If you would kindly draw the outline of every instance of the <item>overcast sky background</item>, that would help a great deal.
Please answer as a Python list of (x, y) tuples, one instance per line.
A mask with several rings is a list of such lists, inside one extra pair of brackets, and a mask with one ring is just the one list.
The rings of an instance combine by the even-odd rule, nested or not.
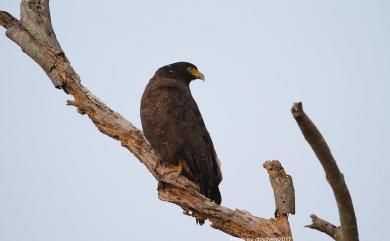
[[(58, 40), (84, 84), (104, 102), (140, 127), (139, 104), (145, 86), (158, 67), (184, 59), (193, 63), (206, 75), (206, 82), (196, 81), (191, 84), (192, 94), (197, 101), (221, 161), (224, 179), (221, 185), (224, 206), (250, 211), (254, 215), (268, 218), (274, 215), (274, 198), (267, 174), (262, 167), (263, 160), (278, 159), (293, 178), (296, 192), (296, 215), (290, 217), (294, 240), (331, 240), (325, 234), (302, 227), (310, 222), (309, 214), (313, 213), (335, 224), (339, 224), (335, 200), (319, 163), (301, 134), (290, 112), (292, 102), (303, 101), (305, 110), (323, 133), (347, 181), (355, 206), (361, 240), (388, 240), (389, 194), (390, 84), (390, 0), (304, 1), (300, 0), (244, 1), (101, 1), (51, 0), (52, 21)], [(54, 88), (45, 73), (8, 38), (1, 29), (0, 44), (0, 241), (37, 241), (218, 240), (223, 241), (232, 240), (229, 236), (206, 225), (197, 227), (194, 219), (183, 215), (178, 206), (158, 200), (155, 181), (142, 164), (116, 141), (100, 133), (87, 117), (77, 114), (74, 108), (65, 105), (68, 96)], [(19, 17), (19, 0), (0, 0), (0, 8)]]

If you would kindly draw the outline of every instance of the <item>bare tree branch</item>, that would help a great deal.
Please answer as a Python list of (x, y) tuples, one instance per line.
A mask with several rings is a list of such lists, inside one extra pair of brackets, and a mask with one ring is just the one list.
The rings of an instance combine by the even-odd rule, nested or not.
[(295, 214), (295, 193), (293, 184), (291, 176), (287, 175), (287, 174), (279, 161), (273, 160), (275, 161), (267, 161), (262, 165), (268, 171), (269, 177), (274, 194), (275, 204), (275, 216), (277, 220), (280, 220), (280, 224), (287, 230), (291, 232), (288, 220), (288, 214)]
[[(64, 67), (71, 68), (70, 65), (68, 66), (60, 66), (62, 62), (68, 62), (57, 40), (51, 25), (50, 15), (48, 1), (34, 0), (23, 0), (21, 3), (21, 19), (19, 22), (9, 14), (5, 12), (1, 12), (1, 22), (4, 22), (3, 26), (7, 29), (6, 35), (21, 47), (23, 51), (36, 61), (43, 69), (52, 81), (56, 88), (60, 88), (65, 80), (69, 78), (65, 76), (61, 76), (58, 68)], [(69, 72), (74, 72), (70, 68)]]
[[(249, 240), (259, 238), (284, 238), (292, 241), (292, 236), (287, 216), (289, 212), (284, 213), (280, 212), (275, 219), (264, 219), (256, 217), (245, 211), (239, 210), (234, 211), (218, 205), (201, 195), (196, 191), (192, 190), (191, 193), (172, 185), (169, 189), (159, 193), (160, 199), (178, 204), (186, 211), (186, 207), (195, 212), (198, 217), (207, 218), (212, 222), (211, 226), (221, 230), (234, 236)], [(286, 206), (288, 206), (287, 210), (295, 210), (295, 201), (293, 200), (294, 194), (291, 194), (294, 189), (291, 181), (289, 186), (290, 190), (280, 194), (275, 194), (280, 190), (286, 190), (284, 182), (278, 183), (281, 180), (288, 180), (289, 176), (285, 172), (279, 161), (266, 161), (264, 166), (268, 171), (276, 199), (276, 203), (283, 202), (280, 200), (290, 200)]]
[(334, 193), (338, 208), (341, 226), (340, 227), (340, 241), (359, 241), (356, 218), (351, 197), (343, 176), (339, 169), (335, 160), (332, 155), (330, 150), (326, 142), (317, 128), (303, 110), (302, 103), (300, 102), (294, 104), (291, 110), (293, 115), (299, 126), (305, 138), (312, 148), (323, 167), (326, 174), (326, 178), (330, 185)]
[[(245, 211), (229, 209), (218, 205), (201, 195), (197, 186), (183, 176), (164, 176), (162, 170), (156, 164), (159, 158), (145, 138), (143, 133), (118, 113), (112, 110), (96, 97), (85, 87), (80, 83), (80, 78), (73, 69), (61, 48), (57, 40), (51, 24), (48, 0), (21, 0), (21, 18), (20, 22), (5, 12), (0, 12), (0, 24), (7, 29), (6, 35), (21, 47), (23, 51), (36, 61), (47, 74), (56, 88), (61, 88), (68, 94), (73, 96), (75, 100), (69, 100), (68, 104), (76, 107), (79, 113), (87, 115), (101, 132), (121, 142), (121, 144), (137, 157), (140, 161), (157, 180), (166, 183), (159, 191), (159, 199), (180, 205), (187, 215), (210, 219), (212, 227), (234, 236), (244, 238), (286, 238), (292, 240), (286, 213), (294, 211), (294, 202), (282, 195), (276, 195), (274, 197), (289, 200), (290, 205), (286, 209), (276, 202), (280, 209), (279, 211), (283, 210), (283, 215), (277, 215), (276, 219), (267, 219), (256, 217)], [(274, 190), (284, 190), (285, 187), (278, 188), (279, 182), (272, 182), (275, 179), (285, 180), (287, 176), (279, 163), (267, 163), (267, 169), (272, 177), (270, 177)], [(293, 192), (292, 188), (289, 193)]]
[(7, 29), (19, 23), (19, 21), (10, 14), (8, 12), (0, 11), (0, 25)]
[(310, 216), (312, 220), (312, 224), (304, 226), (306, 227), (317, 230), (323, 232), (327, 234), (331, 237), (336, 240), (339, 240), (339, 228), (332, 224), (320, 218), (313, 214)]
[(263, 165), (264, 168), (267, 169), (272, 187), (274, 191), (276, 211), (275, 216), (277, 217), (281, 214), (295, 214), (295, 193), (291, 176), (287, 175), (280, 163), (281, 162), (275, 161), (266, 161)]

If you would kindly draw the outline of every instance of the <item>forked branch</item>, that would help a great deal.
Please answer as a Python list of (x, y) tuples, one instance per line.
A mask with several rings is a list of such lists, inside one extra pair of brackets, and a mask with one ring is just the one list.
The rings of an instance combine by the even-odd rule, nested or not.
[(321, 231), (331, 236), (336, 240), (341, 241), (359, 241), (356, 218), (351, 197), (343, 175), (340, 171), (334, 158), (325, 140), (317, 128), (303, 110), (302, 103), (300, 102), (294, 104), (291, 110), (293, 115), (299, 126), (305, 138), (312, 148), (320, 162), (326, 174), (326, 178), (332, 188), (337, 204), (339, 212), (340, 224), (341, 224), (339, 228), (331, 228), (334, 226), (323, 220), (318, 219), (315, 215), (312, 215), (313, 223), (312, 225), (307, 226)]
[[(291, 200), (293, 192), (292, 182), (285, 186), (279, 188), (279, 184), (291, 181), (278, 162), (269, 162), (266, 167), (270, 174), (271, 181), (275, 192), (275, 197), (291, 201), (288, 208), (280, 207), (277, 212), (277, 217), (268, 219), (256, 217), (245, 211), (231, 209), (218, 205), (198, 193), (198, 187), (187, 179), (181, 176), (164, 176), (156, 163), (159, 158), (145, 138), (143, 133), (118, 113), (112, 110), (96, 97), (85, 87), (81, 83), (79, 77), (73, 69), (61, 48), (57, 40), (51, 24), (48, 0), (22, 0), (21, 5), (21, 20), (19, 21), (6, 12), (0, 11), (0, 25), (7, 29), (6, 35), (21, 47), (23, 51), (36, 61), (47, 74), (56, 88), (60, 88), (75, 98), (67, 103), (76, 107), (79, 113), (87, 115), (101, 132), (121, 142), (121, 144), (137, 157), (140, 161), (157, 180), (166, 183), (159, 191), (159, 199), (174, 203), (182, 207), (186, 214), (202, 218), (208, 218), (211, 222), (211, 226), (236, 237), (247, 238), (288, 238), (284, 240), (292, 240), (291, 233), (287, 218), (287, 214), (295, 209)], [(272, 182), (273, 179), (283, 180), (279, 182)], [(285, 191), (289, 193), (289, 197), (284, 196)], [(292, 190), (286, 191), (286, 186)], [(275, 200), (277, 204), (282, 202)]]

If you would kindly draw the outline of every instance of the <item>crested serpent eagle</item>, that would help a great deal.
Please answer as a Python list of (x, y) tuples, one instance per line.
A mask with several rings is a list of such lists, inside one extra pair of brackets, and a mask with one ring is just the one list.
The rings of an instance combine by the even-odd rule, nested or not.
[(192, 181), (199, 185), (201, 194), (219, 204), (221, 203), (221, 195), (218, 186), (222, 179), (220, 164), (211, 139), (197, 105), (190, 91), (189, 85), (192, 80), (199, 79), (204, 80), (204, 75), (199, 71), (195, 65), (185, 62), (179, 62), (164, 66), (158, 69), (147, 85), (143, 94), (141, 102), (141, 118), (143, 130), (146, 137), (154, 149), (162, 158), (160, 165), (164, 168), (164, 172), (175, 172), (186, 177)]

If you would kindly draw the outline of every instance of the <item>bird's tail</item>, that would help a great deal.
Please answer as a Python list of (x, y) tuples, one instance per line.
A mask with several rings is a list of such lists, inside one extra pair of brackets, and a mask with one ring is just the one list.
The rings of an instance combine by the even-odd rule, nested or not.
[(203, 180), (201, 177), (200, 188), (200, 193), (204, 195), (206, 197), (212, 200), (219, 205), (221, 204), (222, 199), (220, 191), (218, 187), (218, 185), (209, 185), (209, 181), (207, 180)]
[(219, 205), (221, 204), (222, 199), (220, 191), (218, 187), (219, 186), (214, 187), (209, 193), (210, 194), (208, 198), (209, 198)]

